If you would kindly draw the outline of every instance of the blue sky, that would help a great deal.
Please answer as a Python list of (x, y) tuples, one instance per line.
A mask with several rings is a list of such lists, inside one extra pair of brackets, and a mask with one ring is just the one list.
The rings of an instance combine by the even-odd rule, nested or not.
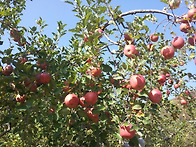
[[(30, 27), (36, 25), (35, 20), (40, 18), (41, 16), (43, 20), (45, 20), (48, 25), (49, 26), (45, 29), (45, 33), (51, 36), (51, 32), (56, 32), (57, 22), (61, 20), (62, 22), (67, 24), (66, 29), (69, 29), (74, 27), (77, 21), (77, 17), (74, 17), (74, 12), (72, 12), (72, 6), (66, 3), (65, 3), (61, 0), (35, 0), (31, 1), (27, 0), (27, 6), (23, 16), (22, 15), (22, 20), (20, 24), (21, 26)], [(165, 5), (166, 7), (166, 4), (160, 2), (160, 0), (112, 0), (112, 4), (115, 6), (120, 5), (121, 7), (122, 12), (126, 12), (131, 10), (140, 9), (157, 9), (162, 10)], [(186, 4), (182, 3), (179, 9), (174, 10), (175, 14), (180, 15), (187, 12), (188, 10), (185, 5)], [(189, 62), (187, 67), (189, 72), (194, 73), (196, 73), (195, 65), (193, 60)], [(61, 41), (64, 45), (68, 45), (69, 39), (72, 35), (68, 33)], [(4, 40), (4, 45), (0, 47), (1, 48), (6, 48), (10, 46), (6, 40), (7, 36), (8, 35), (4, 36), (2, 40)], [(158, 15), (158, 19), (162, 19), (166, 18), (166, 17), (162, 15)], [(130, 18), (134, 16), (126, 16), (126, 20)], [(180, 32), (179, 31), (179, 35), (185, 35)], [(154, 29), (153, 27), (152, 30)]]

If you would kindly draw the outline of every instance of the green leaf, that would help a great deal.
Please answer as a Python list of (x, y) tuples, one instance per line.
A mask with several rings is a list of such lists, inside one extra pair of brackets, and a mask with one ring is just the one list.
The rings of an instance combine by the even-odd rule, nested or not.
[(112, 68), (108, 65), (103, 64), (102, 67), (103, 67), (103, 71), (106, 72), (111, 72), (112, 70)]
[(116, 94), (119, 95), (121, 94), (122, 90), (122, 88), (118, 88), (116, 91)]
[(64, 1), (64, 2), (69, 4), (74, 5), (74, 3), (70, 1)]
[(134, 110), (141, 110), (143, 108), (139, 105), (135, 105), (131, 108)]
[(190, 54), (189, 59), (191, 59), (195, 58), (195, 53), (194, 52)]

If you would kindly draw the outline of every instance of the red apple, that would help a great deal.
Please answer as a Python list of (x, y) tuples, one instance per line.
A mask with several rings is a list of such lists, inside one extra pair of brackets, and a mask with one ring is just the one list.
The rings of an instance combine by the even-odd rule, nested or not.
[(19, 63), (23, 64), (27, 62), (27, 58), (25, 57), (21, 57), (18, 59), (22, 62)]
[(164, 83), (166, 80), (166, 76), (162, 74), (159, 76), (158, 82), (160, 83)]
[(95, 77), (96, 77), (100, 75), (102, 71), (99, 67), (95, 67), (91, 69), (91, 74)]
[(157, 42), (159, 38), (159, 36), (156, 36), (154, 33), (150, 35), (150, 40), (154, 42)]
[(174, 88), (176, 89), (181, 85), (178, 84), (174, 84)]
[(67, 107), (72, 108), (76, 108), (78, 106), (79, 102), (79, 97), (78, 99), (77, 95), (73, 94), (69, 94), (64, 98), (64, 102)]
[(191, 95), (190, 94), (189, 90), (185, 90), (185, 92), (183, 92), (187, 95)]
[(68, 83), (66, 82), (68, 81), (64, 81), (65, 86), (63, 87), (63, 91), (67, 93), (70, 92), (70, 88)]
[(181, 105), (186, 105), (187, 103), (188, 102), (184, 99), (181, 99), (180, 101)]
[(193, 8), (189, 10), (187, 14), (187, 17), (193, 20), (195, 20), (196, 18), (196, 8)]
[(7, 65), (2, 68), (2, 73), (3, 75), (8, 76), (13, 72), (13, 68), (12, 65)]
[(168, 73), (167, 72), (165, 76), (167, 77), (170, 77), (170, 74)]
[(195, 46), (196, 44), (196, 35), (194, 35), (188, 38), (188, 43), (193, 46)]
[(144, 88), (145, 84), (145, 78), (141, 75), (134, 75), (130, 77), (130, 85), (133, 89), (138, 90), (142, 90)]
[(50, 74), (46, 73), (39, 73), (41, 74), (37, 74), (36, 79), (37, 83), (42, 84), (46, 84), (50, 82), (51, 78)]
[(85, 97), (81, 97), (79, 102), (82, 107), (88, 107), (89, 106), (85, 101)]
[(173, 9), (177, 9), (179, 6), (181, 2), (182, 1), (178, 0), (180, 1), (170, 0), (169, 3), (170, 8)]
[(166, 46), (162, 48), (160, 53), (162, 54), (160, 55), (163, 55), (165, 59), (170, 59), (174, 57), (174, 49), (170, 46)]
[(130, 38), (129, 34), (124, 34), (124, 39), (127, 40), (131, 40), (131, 36)]
[(183, 23), (190, 23), (192, 21), (190, 18), (189, 19), (187, 14), (183, 14), (185, 15), (182, 15), (180, 22)]
[[(101, 34), (103, 33), (103, 30), (99, 28), (98, 30), (97, 28), (97, 32)], [(97, 38), (101, 38), (103, 36), (101, 35)]]
[(55, 110), (52, 108), (51, 108), (47, 111), (51, 114), (55, 113)]
[(43, 70), (46, 70), (48, 67), (48, 63), (47, 62), (43, 62), (37, 61), (37, 65)]
[(168, 89), (166, 93), (168, 94), (166, 95), (170, 95), (170, 91)]
[(180, 28), (181, 32), (188, 33), (188, 30), (192, 29), (191, 28), (189, 24), (190, 23), (181, 23)]
[(152, 101), (150, 102), (156, 103), (160, 103), (162, 99), (162, 94), (160, 90), (158, 89), (154, 89), (150, 91), (152, 92), (149, 93), (149, 99)]
[(180, 37), (175, 37), (172, 41), (172, 43), (173, 47), (177, 49), (181, 49), (184, 45), (184, 39), (183, 38), (179, 36)]
[(169, 85), (170, 84), (173, 84), (173, 80), (169, 79), (171, 80), (168, 80)]
[(15, 42), (19, 42), (21, 38), (20, 34), (18, 30), (19, 29), (14, 28), (10, 30), (10, 35), (13, 39)]
[(124, 124), (120, 126), (119, 132), (122, 138), (127, 139), (132, 139), (135, 135), (136, 131), (134, 130), (131, 131), (132, 125), (131, 123), (129, 126), (124, 126)]
[(184, 62), (182, 61), (178, 64), (181, 66), (185, 65), (184, 64)]
[(85, 102), (89, 105), (93, 105), (97, 102), (98, 98), (98, 96), (96, 92), (89, 92), (87, 93), (86, 93), (84, 97), (85, 97)]
[(89, 118), (93, 120), (93, 122), (98, 122), (99, 118), (99, 114), (93, 114), (93, 109), (95, 108), (86, 108), (85, 111), (87, 114)]
[(128, 58), (132, 58), (132, 54), (133, 55), (137, 54), (137, 51), (134, 45), (125, 45), (124, 50), (125, 57), (126, 55)]
[(149, 43), (147, 46), (147, 48), (151, 51), (153, 51), (155, 47), (152, 43)]

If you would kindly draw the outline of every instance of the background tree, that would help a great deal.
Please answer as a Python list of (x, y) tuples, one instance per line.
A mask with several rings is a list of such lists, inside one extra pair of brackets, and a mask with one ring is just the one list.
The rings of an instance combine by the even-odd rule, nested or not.
[[(21, 15), (26, 6), (26, 0), (1, 1), (1, 36), (6, 32), (10, 32), (10, 47), (1, 51), (1, 76), (0, 88), (1, 93), (0, 102), (1, 128), (0, 141), (2, 145), (9, 146), (120, 146), (126, 142), (133, 146), (138, 146), (138, 138), (143, 138), (148, 146), (195, 146), (194, 126), (190, 121), (195, 121), (195, 96), (190, 92), (195, 91), (195, 87), (187, 87), (188, 79), (195, 80), (195, 73), (187, 73), (183, 65), (187, 65), (187, 61), (195, 58), (195, 8), (194, 1), (162, 1), (167, 6), (162, 10), (132, 10), (128, 12), (121, 12), (120, 7), (111, 7), (111, 0), (87, 0), (83, 2), (79, 0), (65, 1), (72, 6), (78, 21), (75, 27), (67, 29), (61, 20), (57, 22), (58, 27), (52, 38), (43, 32), (47, 24), (41, 17), (36, 21), (37, 25), (27, 28), (19, 25)], [(68, 31), (73, 33), (68, 46), (60, 46), (59, 41)], [(181, 3), (186, 4), (188, 12), (181, 16), (175, 15), (173, 9), (177, 9)], [(178, 101), (185, 99), (180, 107), (169, 100), (169, 96), (178, 97)], [(179, 35), (173, 29), (176, 24), (184, 35)], [(165, 20), (158, 20), (156, 15), (165, 15)], [(157, 23), (155, 30), (149, 27), (149, 23)], [(158, 31), (158, 27), (163, 27), (162, 33)], [(166, 33), (170, 34), (171, 38), (167, 40)], [(134, 18), (130, 22), (127, 17)], [(185, 118), (179, 116), (185, 113)], [(181, 139), (183, 134), (185, 139)]]

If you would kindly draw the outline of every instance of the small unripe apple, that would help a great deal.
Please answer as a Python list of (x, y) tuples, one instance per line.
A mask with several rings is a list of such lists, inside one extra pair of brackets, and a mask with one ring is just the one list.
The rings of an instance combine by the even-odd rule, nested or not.
[(180, 101), (181, 105), (186, 105), (187, 103), (188, 102), (184, 99), (181, 99)]
[(89, 92), (87, 93), (86, 93), (84, 97), (85, 97), (85, 102), (89, 105), (93, 105), (97, 102), (98, 98), (98, 94), (95, 92)]
[(172, 43), (173, 47), (177, 49), (181, 49), (184, 45), (184, 39), (183, 38), (179, 36), (180, 37), (175, 37), (172, 41)]
[(119, 131), (120, 134), (122, 138), (127, 139), (132, 139), (135, 135), (136, 131), (134, 130), (131, 131), (132, 125), (131, 123), (129, 126), (127, 126), (121, 125)]
[(2, 68), (2, 73), (3, 75), (8, 76), (13, 72), (13, 68), (12, 65), (7, 65)]
[(78, 99), (77, 95), (73, 94), (69, 94), (64, 98), (64, 102), (67, 107), (72, 108), (76, 108), (78, 106), (79, 102), (79, 97)]
[(162, 54), (160, 55), (163, 55), (165, 59), (170, 59), (174, 57), (174, 49), (170, 46), (166, 46), (162, 48), (160, 53)]
[(189, 10), (187, 14), (187, 17), (193, 20), (195, 20), (196, 18), (196, 8), (193, 8)]
[(162, 94), (160, 90), (158, 89), (155, 89), (151, 90), (149, 94), (149, 99), (152, 101), (150, 102), (156, 103), (160, 103), (162, 99)]
[(154, 42), (157, 42), (159, 38), (159, 36), (156, 36), (154, 33), (150, 35), (150, 40)]
[(145, 78), (141, 75), (134, 75), (130, 77), (130, 85), (133, 89), (138, 90), (142, 90), (144, 88), (145, 84)]
[(134, 45), (125, 45), (124, 50), (125, 57), (126, 55), (128, 58), (132, 58), (133, 56), (131, 55), (136, 55), (137, 53), (137, 51)]

